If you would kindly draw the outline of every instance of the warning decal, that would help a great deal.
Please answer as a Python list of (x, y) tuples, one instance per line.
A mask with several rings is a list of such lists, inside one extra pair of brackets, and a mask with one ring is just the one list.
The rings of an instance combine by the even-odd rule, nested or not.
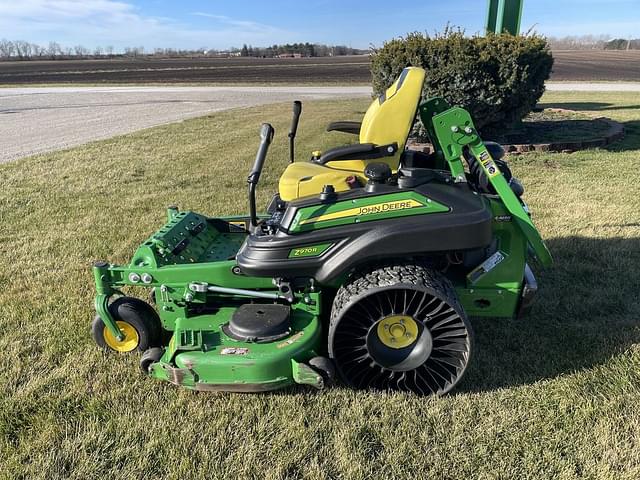
[(486, 149), (480, 154), (479, 159), (480, 161), (490, 177), (493, 177), (501, 173)]

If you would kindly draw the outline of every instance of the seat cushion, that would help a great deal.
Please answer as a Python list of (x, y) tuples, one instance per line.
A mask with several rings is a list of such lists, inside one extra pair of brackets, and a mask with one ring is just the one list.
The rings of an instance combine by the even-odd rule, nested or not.
[(398, 79), (381, 95), (372, 102), (364, 115), (359, 132), (359, 144), (389, 145), (395, 143), (398, 147), (395, 155), (379, 159), (370, 160), (360, 159), (331, 162), (327, 164), (330, 168), (363, 172), (369, 162), (387, 163), (393, 171), (397, 170), (401, 154), (404, 149), (407, 139), (415, 120), (418, 107), (421, 98), (425, 74), (423, 69), (416, 67), (407, 67), (402, 72)]
[(279, 183), (279, 193), (282, 200), (286, 201), (290, 201), (300, 197), (320, 194), (324, 185), (333, 185), (335, 191), (344, 191), (350, 189), (354, 178), (362, 180), (362, 173), (351, 171), (334, 169), (321, 165), (309, 162), (296, 162), (288, 165), (281, 177)]

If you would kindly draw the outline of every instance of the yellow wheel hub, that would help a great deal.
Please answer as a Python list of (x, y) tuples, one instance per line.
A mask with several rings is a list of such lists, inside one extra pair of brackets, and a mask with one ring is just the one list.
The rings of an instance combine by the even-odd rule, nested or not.
[(416, 322), (412, 317), (404, 315), (394, 315), (383, 318), (378, 324), (377, 329), (377, 334), (381, 342), (388, 347), (397, 349), (404, 348), (414, 343), (418, 337), (418, 326)]
[(139, 335), (136, 329), (129, 323), (122, 321), (115, 321), (120, 330), (124, 335), (124, 339), (120, 342), (105, 325), (103, 332), (103, 336), (106, 344), (113, 350), (124, 353), (132, 351), (136, 349), (139, 343)]

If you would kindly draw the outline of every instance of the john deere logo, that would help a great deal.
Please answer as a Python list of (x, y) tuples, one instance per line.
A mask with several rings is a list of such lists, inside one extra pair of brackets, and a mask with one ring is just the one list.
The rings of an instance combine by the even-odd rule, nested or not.
[(423, 207), (426, 205), (413, 199), (408, 199), (406, 200), (392, 201), (352, 208), (336, 212), (321, 215), (304, 220), (300, 222), (301, 225), (351, 217), (357, 217), (390, 212), (394, 211), (410, 209), (418, 207)]
[(357, 215), (365, 215), (381, 213), (397, 210), (409, 209), (416, 207), (423, 206), (422, 204), (414, 200), (405, 200), (403, 201), (387, 202), (373, 205), (360, 207)]
[(347, 199), (335, 204), (305, 207), (298, 212), (290, 227), (291, 232), (305, 231), (332, 227), (340, 225), (351, 224), (424, 214), (430, 214), (441, 213), (449, 211), (449, 207), (439, 202), (414, 192), (405, 192), (401, 194), (391, 194), (359, 199)]

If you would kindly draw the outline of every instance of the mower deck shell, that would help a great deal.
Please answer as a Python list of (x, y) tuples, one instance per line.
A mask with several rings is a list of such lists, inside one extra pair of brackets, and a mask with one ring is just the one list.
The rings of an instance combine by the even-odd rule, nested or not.
[[(313, 357), (318, 350), (321, 336), (321, 328), (317, 316), (300, 308), (293, 308), (291, 315), (291, 330), (287, 336), (276, 341), (263, 343), (238, 341), (226, 335), (223, 328), (228, 323), (236, 308), (221, 308), (213, 315), (203, 315), (178, 321), (168, 346), (160, 361), (153, 364), (150, 371), (152, 376), (195, 390), (256, 392), (276, 389), (297, 383), (299, 365)], [(307, 384), (315, 382), (313, 377)]]

